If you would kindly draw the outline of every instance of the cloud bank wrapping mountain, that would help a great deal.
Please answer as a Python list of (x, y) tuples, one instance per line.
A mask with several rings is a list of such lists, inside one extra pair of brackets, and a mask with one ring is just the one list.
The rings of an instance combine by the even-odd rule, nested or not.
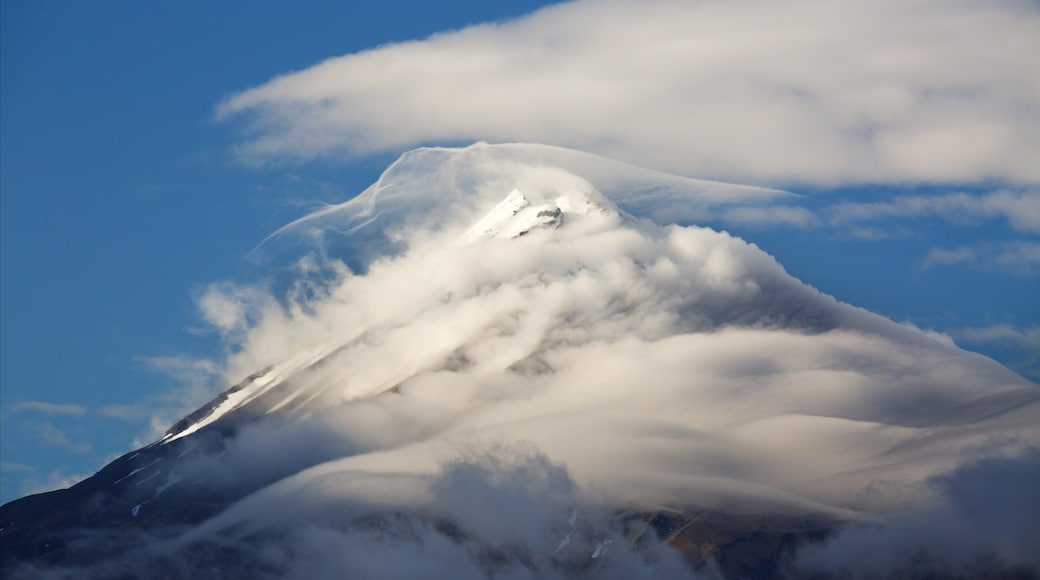
[[(1040, 571), (1036, 543), (1040, 390), (990, 359), (957, 348), (952, 341), (836, 301), (793, 278), (766, 252), (732, 235), (682, 223), (735, 207), (783, 208), (784, 192), (671, 177), (554, 146), (478, 144), (464, 149), (421, 149), (406, 154), (358, 198), (293, 222), (266, 243), (277, 253), (295, 236), (317, 241), (321, 251), (300, 258), (285, 297), (250, 287), (216, 285), (200, 300), (205, 314), (230, 341), (227, 376), (246, 379), (140, 453), (157, 459), (134, 471), (131, 456), (117, 485), (138, 486), (138, 500), (108, 500), (125, 531), (85, 532), (65, 544), (80, 559), (103, 536), (112, 552), (77, 568), (75, 559), (21, 569), (28, 574), (136, 573), (202, 577), (236, 571), (264, 577), (445, 577), (673, 577), (740, 572), (739, 566), (700, 566), (722, 542), (688, 534), (713, 527), (795, 531), (831, 530), (829, 540), (803, 547), (783, 565), (802, 570), (882, 575), (903, 569), (969, 574), (980, 569)], [(169, 516), (162, 505), (195, 497), (223, 498), (197, 521)], [(659, 538), (638, 515), (672, 512), (686, 516), (684, 527)]]

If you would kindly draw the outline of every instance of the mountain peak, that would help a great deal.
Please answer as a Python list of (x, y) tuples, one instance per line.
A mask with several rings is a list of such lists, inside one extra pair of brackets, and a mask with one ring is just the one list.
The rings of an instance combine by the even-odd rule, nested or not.
[(601, 194), (592, 189), (580, 190), (568, 190), (551, 201), (534, 204), (520, 189), (513, 189), (507, 196), (464, 233), (460, 241), (467, 243), (490, 238), (514, 238), (522, 236), (539, 229), (546, 229), (550, 230), (562, 227), (567, 221), (587, 219), (601, 219), (620, 216), (619, 211)]
[[(1035, 505), (1035, 486), (1012, 482), (1035, 483), (1040, 439), (1040, 390), (995, 362), (820, 293), (791, 276), (764, 250), (722, 231), (675, 223), (686, 212), (727, 203), (773, 203), (784, 194), (665, 176), (573, 151), (541, 146), (475, 146), (462, 149), (423, 149), (404, 155), (358, 198), (290, 225), (329, 231), (319, 252), (337, 275), (328, 280), (296, 279), (288, 297), (265, 296), (243, 305), (240, 292), (213, 301), (240, 305), (242, 319), (231, 339), (228, 374), (245, 379), (173, 427), (162, 440), (125, 456), (68, 490), (16, 500), (0, 511), (2, 561), (25, 564), (26, 578), (39, 577), (35, 564), (83, 565), (96, 577), (129, 576), (120, 567), (147, 562), (139, 577), (161, 576), (171, 558), (183, 562), (181, 578), (206, 569), (237, 577), (308, 577), (305, 559), (318, 547), (349, 555), (333, 575), (366, 575), (369, 552), (412, 561), (422, 573), (448, 561), (464, 563), (459, 577), (587, 577), (641, 563), (676, 563), (647, 577), (681, 577), (710, 556), (729, 577), (792, 577), (776, 563), (813, 542), (855, 531), (861, 522), (954, 521), (962, 542), (928, 546), (942, 558), (953, 545), (987, 563), (1010, 547), (1034, 555), (1036, 517), (1018, 514), (1024, 534), (990, 538), (991, 524), (965, 505), (1011, 506)], [(368, 249), (371, 258), (356, 270), (342, 264)], [(284, 554), (287, 560), (258, 564), (257, 554)]]

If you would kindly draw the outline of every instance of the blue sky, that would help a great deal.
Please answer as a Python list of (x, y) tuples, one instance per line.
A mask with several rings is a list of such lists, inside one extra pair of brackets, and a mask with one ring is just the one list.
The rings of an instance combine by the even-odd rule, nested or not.
[[(890, 95), (881, 89), (864, 105), (851, 96), (875, 93), (824, 82), (801, 70), (839, 66), (811, 52), (778, 51), (771, 69), (789, 71), (791, 82), (766, 78), (731, 48), (760, 40), (753, 17), (717, 9), (698, 16), (721, 31), (747, 31), (698, 46), (655, 55), (652, 66), (626, 61), (644, 32), (667, 37), (652, 9), (644, 21), (625, 17), (625, 2), (581, 3), (507, 26), (478, 28), (312, 67), (328, 59), (490, 20), (518, 18), (546, 2), (450, 2), (310, 3), (304, 12), (287, 1), (159, 4), (9, 1), (2, 4), (0, 183), (2, 202), (0, 369), (2, 500), (69, 483), (155, 433), (150, 422), (220, 390), (204, 369), (185, 361), (219, 357), (223, 344), (197, 313), (195, 301), (208, 284), (222, 280), (259, 280), (271, 273), (249, 253), (271, 231), (322, 204), (342, 201), (361, 191), (400, 153), (417, 145), (532, 140), (585, 149), (676, 173), (779, 187), (803, 195), (786, 217), (743, 215), (708, 222), (757, 243), (802, 280), (844, 301), (954, 337), (959, 345), (991, 355), (1034, 381), (1040, 380), (1040, 179), (1028, 161), (1040, 146), (1036, 94), (1013, 79), (1037, 77), (1020, 58), (1007, 63), (965, 38), (943, 48), (954, 62), (948, 78), (937, 65), (930, 85)], [(951, 7), (950, 14), (971, 13), (982, 43), (996, 34), (1021, 56), (1018, 40), (1037, 19), (1035, 6), (999, 1), (990, 8)], [(863, 25), (849, 30), (843, 46), (857, 54), (881, 41), (868, 27), (903, 9), (880, 2), (877, 11), (849, 17)], [(884, 41), (898, 49), (933, 48), (957, 26), (954, 19)], [(904, 88), (916, 83), (913, 66), (875, 82), (871, 71), (841, 64), (852, 84)], [(713, 66), (689, 73), (683, 51), (695, 49), (745, 75), (712, 76)], [(791, 15), (813, 25), (814, 2), (791, 2)], [(846, 145), (849, 132), (868, 136), (866, 145)], [(610, 95), (616, 109), (598, 105), (597, 90)], [(485, 54), (492, 65), (460, 57)], [(714, 91), (687, 81), (708, 78)], [(626, 71), (617, 89), (611, 71)], [(632, 22), (621, 35), (615, 23)]]

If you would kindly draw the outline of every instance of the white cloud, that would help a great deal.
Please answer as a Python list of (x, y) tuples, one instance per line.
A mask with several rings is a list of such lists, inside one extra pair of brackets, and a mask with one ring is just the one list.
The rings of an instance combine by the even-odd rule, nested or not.
[(1040, 353), (1040, 327), (1034, 326), (1021, 328), (1006, 324), (1000, 324), (983, 327), (967, 327), (956, 330), (952, 333), (957, 339), (972, 343), (997, 342), (1010, 343), (1026, 349), (1030, 349)]
[[(243, 328), (230, 358), (231, 377), (285, 361), (301, 361), (270, 374), (292, 376), (293, 394), (270, 395), (275, 405), (305, 403), (306, 424), (247, 429), (219, 462), (203, 462), (205, 473), (247, 474), (280, 469), (270, 458), (277, 447), (294, 474), (209, 526), (210, 531), (257, 516), (259, 506), (280, 505), (293, 496), (292, 514), (267, 509), (264, 521), (318, 517), (344, 504), (414, 505), (460, 445), (504, 441), (527, 441), (567, 468), (574, 480), (623, 505), (689, 502), (847, 515), (848, 508), (885, 511), (912, 500), (870, 490), (876, 479), (908, 484), (955, 467), (995, 437), (1035, 438), (1035, 403), (1025, 380), (990, 360), (966, 355), (949, 341), (839, 303), (792, 279), (770, 256), (742, 240), (704, 228), (655, 225), (644, 219), (679, 200), (679, 186), (628, 188), (621, 204), (635, 215), (566, 213), (559, 229), (533, 230), (515, 239), (482, 239), (469, 244), (463, 234), (516, 187), (537, 207), (583, 191), (610, 208), (596, 193), (632, 181), (604, 171), (577, 176), (554, 162), (572, 163), (572, 152), (536, 146), (475, 146), (460, 150), (430, 149), (408, 153), (359, 198), (299, 220), (282, 233), (324, 234), (327, 245), (362, 256), (360, 270), (328, 280), (328, 288), (299, 304), (280, 305), (272, 298), (255, 301), (227, 326)], [(988, 409), (1006, 396), (1020, 402), (987, 424)], [(293, 463), (310, 454), (331, 458), (306, 472)], [(397, 243), (367, 255), (368, 240), (385, 236)], [(697, 200), (696, 182), (683, 184)]]
[(46, 492), (58, 489), (65, 489), (80, 482), (89, 477), (89, 473), (72, 474), (60, 471), (51, 471), (45, 474), (34, 473), (35, 471), (24, 478), (22, 482), (20, 491), (20, 495), (27, 495)]
[(92, 447), (88, 442), (77, 442), (70, 438), (69, 435), (51, 423), (44, 422), (34, 426), (34, 430), (38, 438), (49, 445), (69, 450), (78, 453), (87, 453), (91, 451)]
[(0, 471), (9, 472), (30, 473), (35, 472), (37, 468), (29, 465), (11, 462), (0, 462)]
[(1017, 191), (1001, 191), (986, 196), (982, 201), (984, 213), (992, 215), (994, 214), (1006, 217), (1014, 229), (1025, 232), (1040, 233), (1040, 190)]
[(116, 404), (102, 407), (97, 410), (98, 414), (107, 417), (129, 422), (139, 422), (147, 420), (148, 414), (148, 410), (138, 405)]
[[(191, 358), (180, 356), (142, 356), (137, 359), (153, 370), (170, 376), (185, 384), (211, 384), (219, 374), (218, 365), (211, 360)], [(204, 315), (211, 317), (218, 317), (218, 315), (206, 310), (220, 308), (213, 305), (212, 290), (205, 295), (210, 298), (205, 298), (200, 301), (200, 308), (204, 310)], [(232, 307), (230, 312), (223, 312), (223, 316), (241, 315), (241, 310), (244, 306)], [(230, 298), (223, 298), (229, 302)]]
[(13, 413), (34, 412), (43, 414), (81, 416), (88, 411), (85, 407), (79, 405), (71, 404), (53, 403), (41, 401), (23, 401), (11, 405), (7, 408)]
[[(232, 96), (219, 106), (220, 117), (246, 116), (251, 126), (238, 150), (247, 160), (305, 159), (403, 148), (414, 144), (463, 140), (534, 141), (570, 146), (688, 175), (762, 182), (963, 182), (994, 178), (1029, 184), (1040, 179), (1040, 87), (1030, 55), (1040, 53), (1040, 9), (1024, 0), (882, 0), (874, 2), (811, 0), (722, 2), (675, 0), (583, 0), (550, 7), (506, 23), (481, 25), (331, 59)], [(1014, 200), (992, 200), (1005, 211)], [(1035, 217), (1022, 227), (1036, 228)]]
[(989, 242), (954, 248), (932, 248), (923, 259), (922, 264), (924, 268), (962, 264), (970, 264), (983, 269), (998, 269), (1025, 276), (1033, 276), (1040, 268), (1040, 242), (1019, 240), (999, 243)]
[(995, 262), (999, 265), (1016, 269), (1025, 272), (1029, 272), (1040, 266), (1040, 242), (1026, 241), (1019, 241), (1004, 245), (998, 251), (995, 257)]
[(948, 265), (974, 262), (977, 258), (977, 251), (968, 247), (959, 247), (953, 249), (935, 248), (931, 249), (926, 255), (923, 261), (923, 265), (927, 268), (940, 265)]
[(1028, 233), (1040, 233), (1040, 190), (1009, 191), (1002, 190), (978, 195), (961, 193), (927, 196), (901, 196), (885, 202), (863, 203), (839, 203), (828, 209), (831, 222), (837, 225), (852, 223), (889, 221), (893, 219), (919, 218), (938, 218), (954, 222), (969, 223), (984, 219), (1001, 218), (1007, 220), (1015, 230)]
[(808, 209), (796, 207), (777, 207), (771, 208), (751, 207), (729, 209), (722, 214), (721, 219), (728, 223), (753, 226), (782, 226), (804, 229), (812, 227), (818, 223), (816, 216)]
[[(978, 462), (931, 479), (927, 484), (942, 500), (907, 513), (898, 514), (883, 525), (854, 526), (803, 552), (798, 559), (803, 572), (823, 572), (827, 576), (859, 579), (890, 577), (928, 577), (938, 572), (938, 577), (983, 577), (989, 575), (998, 563), (1018, 562), (1028, 569), (1040, 569), (1040, 558), (1034, 548), (1036, 539), (1034, 523), (1040, 515), (1040, 502), (1035, 501), (1035, 483), (1040, 480), (1040, 451), (1034, 449), (1016, 458), (996, 458)], [(921, 573), (929, 569), (933, 574)]]
[[(251, 288), (234, 286), (226, 283), (214, 285), (206, 289), (196, 300), (199, 310), (206, 321), (225, 335), (231, 335), (241, 332), (244, 324), (249, 323), (244, 314), (254, 311), (267, 296)], [(156, 363), (169, 365), (169, 360), (156, 359)]]

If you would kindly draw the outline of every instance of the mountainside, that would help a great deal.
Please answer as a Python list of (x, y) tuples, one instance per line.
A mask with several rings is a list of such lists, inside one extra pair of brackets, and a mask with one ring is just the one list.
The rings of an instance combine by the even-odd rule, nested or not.
[[(768, 253), (726, 233), (686, 224), (726, 207), (780, 208), (789, 193), (663, 175), (570, 150), (544, 146), (478, 144), (464, 149), (421, 149), (406, 154), (361, 196), (283, 227), (264, 248), (296, 264), (285, 296), (243, 287), (219, 287), (202, 300), (208, 316), (234, 342), (227, 373), (243, 379), (148, 446), (123, 456), (75, 487), (16, 500), (0, 507), (0, 558), (13, 577), (615, 577), (951, 576), (1034, 577), (1039, 572), (1036, 489), (1040, 487), (1040, 389), (994, 361), (958, 348), (951, 341), (844, 304), (792, 278)], [(298, 254), (301, 237), (321, 251)]]

